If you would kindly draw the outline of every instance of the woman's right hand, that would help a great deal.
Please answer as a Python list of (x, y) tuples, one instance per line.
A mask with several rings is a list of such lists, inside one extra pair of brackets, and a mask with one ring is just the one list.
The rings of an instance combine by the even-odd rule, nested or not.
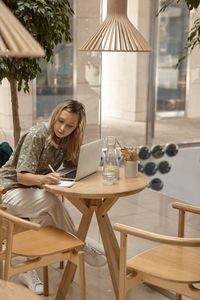
[(45, 184), (59, 184), (60, 180), (60, 173), (47, 173), (49, 174), (44, 175), (45, 179)]
[(25, 172), (20, 172), (22, 173), (17, 173), (17, 177), (18, 183), (28, 186), (32, 186), (36, 185), (41, 186), (45, 184), (59, 184), (60, 180), (60, 173), (49, 173), (45, 175), (34, 174)]

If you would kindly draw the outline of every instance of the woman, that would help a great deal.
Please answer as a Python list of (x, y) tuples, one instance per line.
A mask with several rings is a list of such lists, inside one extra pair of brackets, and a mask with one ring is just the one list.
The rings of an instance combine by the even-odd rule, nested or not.
[[(20, 217), (27, 217), (32, 221), (39, 223), (43, 226), (52, 225), (74, 234), (76, 233), (74, 224), (65, 206), (58, 197), (48, 192), (41, 187), (45, 184), (58, 184), (60, 180), (60, 173), (52, 173), (48, 166), (50, 164), (55, 171), (63, 164), (64, 167), (70, 164), (76, 165), (80, 149), (82, 143), (86, 120), (85, 108), (80, 102), (73, 100), (68, 100), (61, 103), (54, 109), (48, 122), (43, 122), (34, 126), (23, 135), (19, 141), (17, 146), (9, 160), (0, 171), (0, 185), (7, 189), (7, 193), (3, 195), (3, 203), (5, 203), (9, 212)], [(43, 286), (35, 271), (31, 271), (26, 273), (20, 274), (20, 279), (31, 289), (40, 295), (43, 291)], [(86, 253), (85, 257), (87, 262), (93, 265), (100, 266), (105, 264), (105, 258), (97, 250), (90, 248), (88, 244), (85, 248)]]

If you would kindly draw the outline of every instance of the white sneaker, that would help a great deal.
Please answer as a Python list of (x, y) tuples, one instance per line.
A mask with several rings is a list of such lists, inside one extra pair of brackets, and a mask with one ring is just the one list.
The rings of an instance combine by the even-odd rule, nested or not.
[(85, 262), (92, 266), (96, 267), (100, 267), (104, 266), (107, 262), (105, 255), (104, 249), (103, 248), (100, 244), (93, 240), (87, 237), (84, 248), (85, 256)]
[(43, 284), (39, 278), (36, 271), (34, 270), (32, 270), (27, 272), (19, 274), (19, 278), (21, 282), (25, 285), (33, 292), (39, 295), (42, 294), (43, 294)]

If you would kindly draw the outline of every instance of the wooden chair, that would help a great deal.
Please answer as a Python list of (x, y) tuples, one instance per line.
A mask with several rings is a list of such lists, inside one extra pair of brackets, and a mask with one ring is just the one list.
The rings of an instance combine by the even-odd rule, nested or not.
[[(120, 260), (119, 283), (119, 300), (123, 300), (126, 299), (126, 294), (128, 290), (144, 282), (169, 290), (176, 292), (176, 299), (181, 300), (181, 294), (195, 299), (200, 299), (200, 289), (195, 286), (195, 283), (200, 283), (200, 251), (191, 247), (200, 247), (200, 238), (184, 238), (185, 212), (200, 214), (200, 207), (196, 207), (191, 205), (176, 202), (171, 205), (179, 211), (179, 216), (178, 237), (162, 235), (150, 232), (121, 224), (114, 224), (114, 229), (120, 232)], [(158, 243), (161, 245), (155, 247), (127, 260), (127, 235), (131, 235), (153, 241)]]
[(6, 189), (0, 186), (0, 205), (2, 202), (2, 196), (5, 192), (6, 194)]
[[(1, 235), (6, 242), (6, 249), (1, 251), (0, 252), (0, 261), (5, 260), (4, 275), (4, 280), (8, 280), (13, 276), (17, 274), (42, 267), (62, 261), (69, 260), (78, 266), (79, 272), (80, 298), (82, 300), (86, 300), (85, 285), (84, 252), (81, 250), (84, 244), (84, 243), (76, 237), (57, 228), (49, 226), (45, 227), (41, 227), (39, 224), (28, 221), (12, 215), (0, 209), (0, 221)], [(19, 263), (13, 263), (13, 256), (20, 256), (29, 259)], [(21, 231), (23, 227), (24, 231), (17, 233), (14, 232), (19, 230)]]
[[(44, 295), (47, 296), (48, 296), (48, 268), (44, 267), (43, 270), (43, 277), (44, 281), (43, 279), (44, 289)], [(6, 188), (0, 186), (0, 209), (2, 209), (6, 210), (6, 205), (4, 204), (2, 204), (2, 195), (6, 193)], [(60, 264), (60, 269), (64, 269), (64, 261), (62, 261), (58, 264)], [(2, 262), (0, 265), (0, 278), (2, 278)], [(62, 195), (62, 202), (64, 202), (64, 198)], [(0, 240), (0, 245), (2, 245), (2, 240)], [(24, 218), (22, 219), (29, 220), (29, 218), (28, 218)], [(18, 230), (20, 230), (19, 228)]]

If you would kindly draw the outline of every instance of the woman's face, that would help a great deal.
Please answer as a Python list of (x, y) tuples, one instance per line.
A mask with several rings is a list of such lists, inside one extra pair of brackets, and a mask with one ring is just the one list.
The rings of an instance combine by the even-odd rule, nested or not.
[(55, 134), (58, 138), (62, 138), (67, 136), (71, 134), (76, 128), (78, 124), (79, 115), (76, 113), (69, 112), (65, 110), (63, 110), (59, 116), (57, 120), (54, 125), (54, 130)]

